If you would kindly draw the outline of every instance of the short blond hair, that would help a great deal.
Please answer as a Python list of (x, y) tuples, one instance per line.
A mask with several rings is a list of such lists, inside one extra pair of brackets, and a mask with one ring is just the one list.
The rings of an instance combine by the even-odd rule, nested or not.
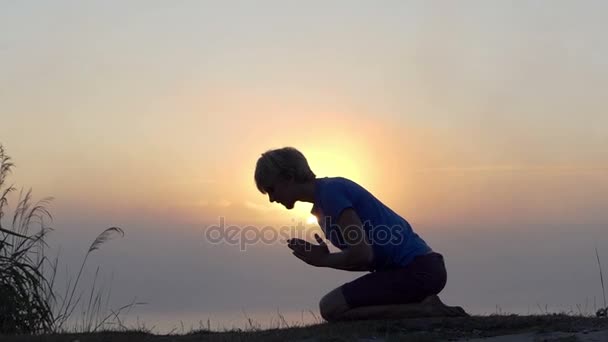
[(262, 194), (266, 194), (266, 188), (270, 186), (276, 179), (280, 177), (284, 178), (293, 177), (297, 183), (304, 183), (313, 180), (317, 177), (310, 168), (304, 155), (299, 151), (292, 147), (284, 147), (279, 149), (269, 150), (262, 154), (257, 161), (254, 177), (257, 188)]

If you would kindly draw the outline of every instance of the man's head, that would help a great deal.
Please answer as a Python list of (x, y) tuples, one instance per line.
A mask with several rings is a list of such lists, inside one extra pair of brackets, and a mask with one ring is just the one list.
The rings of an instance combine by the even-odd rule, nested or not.
[(311, 170), (306, 159), (302, 153), (293, 147), (285, 147), (280, 149), (270, 150), (262, 154), (257, 162), (254, 176), (257, 188), (263, 194), (268, 194), (270, 202), (278, 202), (284, 205), (288, 209), (292, 209), (295, 203), (298, 199), (296, 189), (298, 184), (302, 184), (313, 180), (317, 177)]

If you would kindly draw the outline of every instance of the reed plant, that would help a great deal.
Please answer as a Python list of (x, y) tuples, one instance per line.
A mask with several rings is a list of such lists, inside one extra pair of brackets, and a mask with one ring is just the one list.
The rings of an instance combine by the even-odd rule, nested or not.
[[(62, 294), (56, 289), (56, 279), (59, 257), (51, 259), (47, 257), (48, 244), (44, 240), (53, 229), (49, 226), (53, 218), (47, 207), (52, 200), (51, 196), (35, 202), (32, 198), (32, 190), (20, 190), (16, 204), (11, 216), (7, 215), (9, 207), (9, 200), (17, 188), (13, 185), (8, 185), (7, 180), (14, 167), (10, 157), (5, 152), (4, 148), (0, 143), (0, 334), (33, 334), (68, 331), (91, 332), (114, 326), (125, 328), (121, 322), (120, 315), (134, 306), (145, 303), (132, 302), (113, 311), (107, 307), (111, 291), (106, 292), (96, 286), (99, 273), (99, 267), (95, 273), (93, 284), (85, 297), (85, 290), (81, 288), (81, 280), (90, 254), (97, 250), (114, 235), (124, 236), (124, 231), (118, 227), (107, 228), (94, 239), (84, 257), (74, 281), (69, 280)], [(80, 322), (71, 328), (67, 326), (72, 321)], [(81, 318), (74, 318), (74, 312), (80, 312)], [(4, 225), (5, 219), (9, 219), (8, 224)], [(75, 311), (79, 306), (83, 311)]]

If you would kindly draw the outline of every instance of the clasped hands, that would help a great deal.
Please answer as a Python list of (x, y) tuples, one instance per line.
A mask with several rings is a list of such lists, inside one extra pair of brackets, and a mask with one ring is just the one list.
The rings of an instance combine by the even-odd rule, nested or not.
[(289, 239), (287, 240), (289, 248), (293, 251), (292, 254), (308, 264), (319, 267), (323, 267), (327, 266), (327, 258), (330, 254), (329, 248), (322, 238), (317, 233), (314, 236), (319, 245), (313, 244), (305, 240), (297, 238)]

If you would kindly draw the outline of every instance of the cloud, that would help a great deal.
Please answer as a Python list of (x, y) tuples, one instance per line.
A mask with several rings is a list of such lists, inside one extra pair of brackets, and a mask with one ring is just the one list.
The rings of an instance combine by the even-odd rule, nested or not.
[(228, 207), (232, 205), (232, 202), (228, 200), (224, 199), (222, 199), (217, 202), (216, 203), (217, 206), (222, 207)]
[(222, 199), (220, 200), (213, 201), (205, 200), (200, 200), (195, 202), (194, 205), (200, 207), (220, 207), (225, 208), (230, 206), (234, 203), (226, 199)]
[(597, 166), (586, 166), (552, 165), (532, 165), (528, 166), (524, 165), (481, 165), (477, 166), (460, 167), (458, 166), (452, 167), (434, 167), (417, 169), (414, 171), (423, 172), (515, 172), (538, 171), (543, 171), (548, 172), (552, 171), (557, 172), (577, 172), (600, 171), (604, 171), (608, 170), (608, 166), (599, 165)]
[(177, 186), (193, 186), (214, 185), (219, 184), (218, 180), (214, 179), (201, 178), (189, 177), (180, 177), (168, 182), (170, 185)]
[(245, 207), (253, 210), (265, 212), (271, 211), (275, 209), (275, 208), (265, 205), (263, 205), (251, 202), (252, 201), (245, 201), (244, 203)]

